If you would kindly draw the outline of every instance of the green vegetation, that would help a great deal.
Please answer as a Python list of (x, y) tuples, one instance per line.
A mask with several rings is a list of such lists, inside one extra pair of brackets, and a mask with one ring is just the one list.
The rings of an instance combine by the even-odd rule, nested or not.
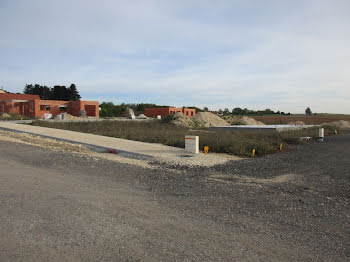
[[(198, 135), (200, 138), (200, 146), (201, 150), (206, 145), (210, 147), (210, 152), (224, 153), (241, 156), (250, 156), (253, 148), (256, 148), (256, 155), (264, 155), (278, 151), (280, 143), (283, 143), (284, 148), (287, 149), (289, 145), (304, 143), (299, 137), (306, 136), (316, 137), (316, 128), (295, 131), (275, 132), (210, 132), (203, 129), (193, 130), (168, 124), (170, 120), (170, 115), (168, 119), (166, 118), (161, 121), (156, 120), (144, 122), (120, 121), (82, 122), (66, 122), (62, 123), (56, 122), (36, 121), (32, 123), (34, 125), (62, 129), (126, 139), (155, 143), (159, 143), (177, 147), (184, 147), (184, 135)], [(331, 127), (325, 129), (326, 135), (334, 131)]]
[(161, 106), (154, 104), (140, 103), (142, 104), (127, 104), (123, 103), (119, 105), (116, 105), (112, 102), (104, 102), (100, 104), (101, 111), (100, 114), (101, 117), (119, 117), (124, 116), (128, 107), (135, 111), (135, 113), (139, 113), (144, 112), (145, 108), (162, 107), (167, 107), (165, 106)]
[(305, 111), (305, 114), (308, 115), (312, 115), (312, 111), (311, 111), (310, 107), (307, 107)]
[(73, 101), (80, 100), (80, 96), (78, 91), (75, 85), (71, 84), (69, 88), (64, 87), (66, 86), (61, 86), (57, 85), (52, 88), (46, 86), (42, 86), (37, 84), (33, 85), (29, 84), (31, 85), (26, 85), (23, 92), (25, 94), (34, 94), (39, 95), (42, 100), (54, 100), (69, 101)]
[[(112, 102), (104, 102), (100, 104), (101, 111), (100, 114), (101, 117), (120, 117), (125, 115), (127, 108), (133, 109), (136, 114), (144, 113), (145, 109), (147, 108), (166, 107), (170, 107), (166, 105), (160, 105), (145, 103), (136, 104), (136, 103), (127, 104), (123, 103), (118, 105), (116, 105)], [(185, 107), (186, 108), (191, 108), (196, 110), (196, 113), (204, 111), (199, 108), (192, 106)]]

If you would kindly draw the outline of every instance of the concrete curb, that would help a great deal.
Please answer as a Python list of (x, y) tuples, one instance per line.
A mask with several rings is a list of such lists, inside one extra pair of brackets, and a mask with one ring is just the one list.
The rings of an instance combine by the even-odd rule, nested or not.
[(86, 143), (78, 142), (66, 139), (58, 138), (50, 136), (42, 135), (34, 133), (22, 131), (17, 130), (3, 127), (0, 127), (0, 130), (8, 131), (16, 133), (19, 133), (32, 135), (44, 138), (51, 139), (58, 141), (70, 143), (84, 146), (94, 152), (99, 153), (108, 153), (110, 149), (113, 149), (120, 156), (133, 159), (142, 160), (149, 160), (155, 158), (152, 156), (127, 151), (109, 147), (99, 146)]

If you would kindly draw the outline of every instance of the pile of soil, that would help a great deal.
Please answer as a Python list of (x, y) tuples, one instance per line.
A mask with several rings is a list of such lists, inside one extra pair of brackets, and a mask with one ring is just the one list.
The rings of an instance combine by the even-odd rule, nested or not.
[(333, 122), (329, 123), (325, 123), (321, 125), (326, 125), (335, 126), (333, 127), (341, 129), (346, 130), (350, 130), (350, 121), (349, 121), (342, 120)]
[(194, 121), (195, 120), (196, 120), (206, 127), (215, 126), (229, 126), (230, 124), (220, 117), (212, 113), (208, 112), (200, 112), (193, 116)]
[(249, 117), (245, 116), (229, 116), (231, 117), (227, 117), (226, 120), (228, 122), (232, 125), (265, 125), (265, 124), (259, 121)]
[(141, 115), (136, 116), (136, 119), (147, 119), (149, 118), (145, 115), (143, 114), (139, 114)]
[(9, 114), (5, 113), (0, 113), (0, 119), (6, 119), (11, 117)]
[[(64, 113), (64, 117), (63, 120), (78, 119), (81, 117), (77, 117), (67, 113)], [(60, 115), (56, 115), (54, 118), (56, 119), (60, 119), (61, 121), (62, 117), (62, 114), (58, 114)]]
[(171, 123), (178, 126), (191, 127), (195, 126), (194, 125), (194, 123), (192, 119), (186, 115), (180, 112), (178, 112), (173, 115), (173, 119), (169, 122)]

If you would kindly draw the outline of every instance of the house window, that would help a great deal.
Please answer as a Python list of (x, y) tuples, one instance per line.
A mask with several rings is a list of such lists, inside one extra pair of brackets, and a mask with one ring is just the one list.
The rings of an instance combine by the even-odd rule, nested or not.
[(194, 114), (193, 110), (191, 113), (191, 116), (195, 115)]
[(66, 112), (67, 111), (67, 107), (65, 106), (60, 106), (60, 112)]
[(50, 110), (50, 106), (48, 105), (40, 105), (40, 110), (43, 111), (49, 111)]

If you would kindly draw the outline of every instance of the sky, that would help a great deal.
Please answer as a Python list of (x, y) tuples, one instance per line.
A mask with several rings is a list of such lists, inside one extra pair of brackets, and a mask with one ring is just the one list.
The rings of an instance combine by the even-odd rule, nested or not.
[(301, 114), (309, 106), (313, 112), (321, 112), (350, 114), (350, 0), (218, 0), (214, 1), (200, 0), (179, 0), (175, 1), (161, 0), (130, 0), (126, 1), (112, 0), (0, 0), (0, 87), (11, 92), (22, 92), (25, 84), (38, 84), (50, 86), (75, 84), (84, 100), (111, 101), (115, 103), (154, 103), (162, 105), (207, 107), (211, 110), (239, 107), (253, 109), (269, 109)]

